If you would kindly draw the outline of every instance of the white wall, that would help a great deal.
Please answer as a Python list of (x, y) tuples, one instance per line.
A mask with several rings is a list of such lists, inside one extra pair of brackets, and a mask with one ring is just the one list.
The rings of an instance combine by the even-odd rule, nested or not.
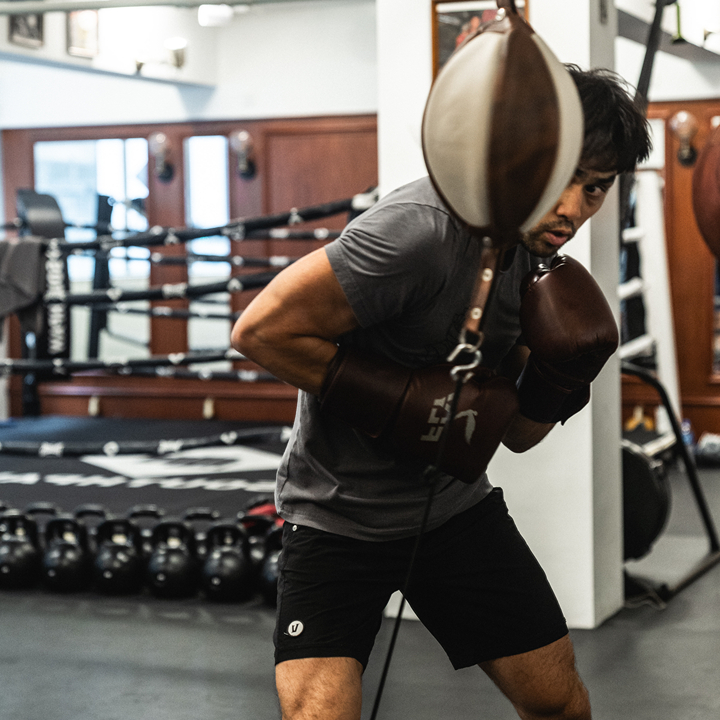
[[(106, 124), (334, 114), (372, 113), (377, 110), (375, 31), (375, 4), (373, 0), (319, 0), (254, 6), (248, 14), (236, 16), (227, 28), (197, 29), (187, 48), (188, 63), (197, 63), (192, 78), (218, 84), (210, 87), (124, 76), (120, 74), (37, 62), (30, 49), (21, 55), (9, 55), (7, 42), (0, 47), (0, 128), (97, 125)], [(180, 31), (179, 24), (169, 30), (157, 28), (157, 38)], [(196, 56), (204, 53), (215, 56), (212, 63), (201, 63)], [(172, 10), (174, 18), (188, 16), (189, 10)], [(126, 20), (127, 9), (117, 15)]]
[[(720, 98), (720, 57), (703, 63), (693, 63), (688, 60), (659, 51), (655, 58), (648, 95), (651, 101), (670, 101)], [(633, 85), (637, 85), (645, 53), (645, 47), (625, 38), (617, 37), (616, 42), (616, 70)]]
[[(715, 98), (720, 96), (720, 55), (698, 64), (664, 52), (658, 52), (655, 58), (649, 91), (649, 100), (654, 101), (664, 101)], [(680, 5), (681, 15), (681, 34), (687, 41), (716, 53), (720, 53), (720, 3), (707, 0), (683, 0)], [(637, 83), (645, 54), (645, 46), (619, 36), (616, 40), (616, 70), (633, 85)], [(617, 7), (649, 23), (653, 21), (656, 4), (651, 0), (614, 0)], [(664, 8), (662, 23), (663, 31), (672, 35), (677, 34), (677, 4)], [(716, 31), (704, 39), (704, 30)]]
[[(142, 71), (144, 75), (195, 83), (215, 84), (216, 78), (216, 29), (199, 27), (196, 10), (167, 7), (102, 9), (98, 14), (98, 55), (91, 58), (74, 56), (67, 51), (67, 14), (61, 12), (45, 13), (43, 17), (43, 45), (30, 49), (9, 41), (9, 16), (0, 16), (0, 51), (20, 56), (30, 61), (38, 60), (50, 63), (61, 63), (69, 69), (101, 69), (133, 76), (137, 70), (135, 60), (144, 60), (146, 64)], [(164, 45), (165, 41), (180, 36), (188, 41), (184, 64), (179, 68), (169, 65), (170, 55)]]
[(375, 33), (375, 0), (327, 0), (323, 2), (301, 2), (255, 6), (250, 13), (237, 17), (230, 26), (220, 29), (218, 40), (218, 88), (203, 109), (203, 118), (254, 117), (260, 118), (297, 115), (372, 113), (377, 111), (377, 67)]
[(379, 185), (382, 194), (427, 174), (422, 154), (420, 129), (424, 106), (432, 81), (431, 3), (408, 0), (377, 0), (378, 111)]

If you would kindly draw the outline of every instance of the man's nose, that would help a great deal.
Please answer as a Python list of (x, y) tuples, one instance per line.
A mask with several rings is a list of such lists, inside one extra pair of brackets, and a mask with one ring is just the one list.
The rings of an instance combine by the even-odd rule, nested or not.
[(569, 220), (574, 221), (580, 218), (582, 214), (583, 202), (583, 186), (580, 184), (570, 184), (564, 191), (560, 197), (555, 209), (556, 214)]

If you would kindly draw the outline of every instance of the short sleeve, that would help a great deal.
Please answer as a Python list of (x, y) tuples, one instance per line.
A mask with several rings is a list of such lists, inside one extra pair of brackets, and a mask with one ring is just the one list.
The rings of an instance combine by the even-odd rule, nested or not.
[(443, 269), (451, 260), (446, 243), (451, 242), (455, 232), (454, 226), (448, 214), (437, 208), (414, 202), (401, 202), (374, 208), (353, 221), (338, 239), (325, 247), (332, 268), (361, 327), (369, 327), (430, 302), (444, 288), (446, 274)]

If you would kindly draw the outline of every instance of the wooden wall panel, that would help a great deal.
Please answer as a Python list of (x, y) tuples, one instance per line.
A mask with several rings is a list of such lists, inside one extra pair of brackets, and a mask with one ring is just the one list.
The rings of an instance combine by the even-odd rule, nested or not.
[[(183, 141), (188, 131), (187, 126), (167, 126), (161, 130), (167, 137), (169, 148), (167, 161), (173, 165), (173, 176), (169, 181), (160, 179), (157, 174), (155, 160), (151, 157), (149, 161), (148, 174), (148, 186), (149, 192), (146, 204), (149, 226), (178, 227), (185, 227), (185, 179), (183, 149)], [(150, 317), (150, 350), (152, 354), (165, 354), (183, 352), (188, 350), (187, 323), (172, 318)], [(150, 282), (151, 286), (185, 283), (188, 279), (187, 268), (183, 266), (150, 264)], [(183, 256), (186, 251), (185, 245), (176, 245), (153, 248), (153, 252), (158, 252), (170, 256)], [(153, 303), (153, 306), (161, 305), (177, 309), (187, 309), (189, 302), (183, 299), (171, 299)]]
[[(247, 130), (254, 139), (258, 173), (251, 179), (241, 178), (235, 170), (235, 158), (230, 152), (229, 163), (230, 214), (232, 218), (253, 217), (348, 197), (377, 184), (376, 116), (361, 116), (267, 120), (236, 120), (176, 124), (11, 130), (2, 131), (6, 213), (11, 217), (17, 188), (32, 187), (32, 147), (36, 141), (144, 137), (161, 130), (170, 137), (175, 176), (168, 184), (155, 177), (150, 166), (148, 209), (149, 225), (184, 227), (183, 138), (193, 135), (227, 135), (238, 130)], [(86, 414), (90, 397), (99, 397), (101, 414), (119, 417), (201, 418), (206, 399), (212, 398), (216, 417), (222, 419), (291, 422), (294, 415), (296, 389), (281, 383), (242, 383), (154, 378), (132, 378), (86, 374), (67, 381), (46, 383), (41, 386), (41, 407), (43, 414)], [(323, 244), (317, 241), (307, 242), (242, 240), (234, 242), (233, 253), (250, 256), (287, 255), (298, 256)], [(182, 351), (188, 347), (184, 322), (153, 318), (151, 348), (154, 355)], [(152, 266), (151, 284), (183, 282), (187, 278), (184, 267)], [(21, 412), (19, 376), (11, 379), (11, 413), (18, 416)], [(348, 218), (343, 215), (296, 228), (319, 226), (341, 229)], [(234, 310), (242, 310), (257, 292), (233, 294), (231, 302)], [(12, 317), (10, 355), (18, 358), (17, 324)], [(168, 247), (162, 251), (184, 253), (184, 247)], [(187, 301), (173, 301), (182, 307)]]

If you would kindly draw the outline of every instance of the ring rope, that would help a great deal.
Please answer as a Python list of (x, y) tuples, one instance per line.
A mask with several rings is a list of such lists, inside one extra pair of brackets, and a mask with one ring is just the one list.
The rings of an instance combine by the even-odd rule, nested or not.
[(69, 294), (56, 289), (50, 293), (46, 293), (43, 299), (46, 304), (83, 305), (105, 304), (109, 301), (115, 303), (120, 301), (180, 299), (198, 297), (209, 294), (227, 292), (234, 293), (266, 286), (279, 272), (252, 274), (240, 277), (233, 277), (225, 281), (205, 284), (191, 285), (187, 283), (167, 284), (157, 287), (152, 287), (145, 290), (126, 290), (116, 287), (105, 290), (97, 290), (86, 293)]
[(93, 305), (93, 310), (104, 312), (116, 312), (122, 314), (133, 314), (167, 318), (187, 319), (192, 318), (209, 319), (228, 320), (235, 321), (240, 317), (241, 312), (218, 313), (214, 312), (193, 311), (184, 309), (176, 309), (165, 306), (158, 306), (147, 308), (130, 307), (123, 304), (108, 304)]
[[(163, 265), (184, 265), (194, 262), (211, 262), (226, 263), (238, 267), (273, 267), (284, 268), (300, 258), (284, 256), (274, 256), (253, 258), (236, 255), (204, 255), (189, 253), (183, 256), (164, 255), (155, 251), (149, 258), (149, 263)], [(128, 260), (142, 262), (147, 260), (141, 258), (128, 258)]]
[(0, 376), (6, 376), (14, 374), (25, 374), (33, 372), (59, 376), (66, 376), (73, 373), (95, 370), (110, 370), (123, 374), (132, 372), (126, 368), (175, 366), (222, 361), (226, 360), (237, 361), (248, 360), (244, 356), (231, 349), (221, 353), (197, 353), (191, 352), (152, 356), (148, 358), (103, 360), (97, 359), (84, 360), (48, 359), (8, 359), (0, 360)]
[(54, 242), (57, 249), (67, 252), (78, 250), (100, 249), (105, 251), (118, 247), (165, 245), (176, 245), (200, 238), (221, 235), (228, 237), (232, 240), (248, 240), (253, 232), (292, 225), (332, 216), (340, 213), (371, 206), (372, 202), (361, 203), (357, 198), (366, 198), (367, 193), (346, 199), (300, 209), (294, 208), (284, 213), (237, 220), (224, 225), (204, 229), (188, 228), (167, 228), (155, 226), (146, 232), (133, 234), (123, 238), (115, 238), (109, 235), (100, 236), (97, 240), (78, 242), (70, 242), (63, 238), (47, 239), (47, 243)]
[(40, 457), (73, 457), (87, 455), (105, 455), (109, 457), (124, 454), (164, 455), (190, 449), (217, 446), (229, 446), (253, 442), (275, 440), (286, 442), (289, 436), (290, 427), (277, 427), (242, 429), (203, 437), (138, 441), (105, 441), (87, 442), (65, 441), (0, 441), (0, 454), (32, 455)]
[(163, 377), (179, 379), (196, 379), (204, 381), (237, 381), (250, 383), (259, 382), (280, 382), (275, 376), (269, 373), (253, 370), (219, 371), (206, 369), (198, 370), (190, 370), (168, 366), (160, 366), (153, 369), (142, 367), (125, 368), (117, 372), (125, 376), (156, 377)]

